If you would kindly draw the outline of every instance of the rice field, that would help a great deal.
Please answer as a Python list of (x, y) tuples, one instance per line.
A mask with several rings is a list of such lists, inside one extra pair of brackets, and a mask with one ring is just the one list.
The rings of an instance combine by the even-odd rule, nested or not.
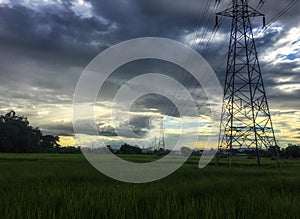
[[(282, 168), (276, 168), (276, 162), (268, 159), (262, 159), (263, 166), (257, 167), (254, 159), (239, 158), (235, 160), (235, 165), (229, 169), (226, 164), (227, 160), (221, 159), (221, 166), (215, 166), (214, 161), (204, 169), (198, 169), (199, 158), (195, 157), (190, 158), (179, 170), (162, 180), (145, 184), (129, 184), (113, 180), (100, 173), (89, 164), (82, 155), (28, 154), (0, 154), (0, 218), (119, 218), (226, 218), (300, 218), (300, 160), (282, 160)], [(158, 158), (149, 156), (122, 156), (126, 159), (137, 162), (148, 162)]]

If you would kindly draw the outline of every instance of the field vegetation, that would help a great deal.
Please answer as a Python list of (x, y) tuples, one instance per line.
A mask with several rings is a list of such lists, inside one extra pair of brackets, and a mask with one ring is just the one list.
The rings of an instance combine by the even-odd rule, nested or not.
[[(115, 181), (100, 173), (87, 162), (82, 154), (0, 154), (0, 165), (1, 169), (0, 178), (0, 206), (1, 218), (252, 218), (300, 218), (299, 204), (300, 200), (300, 160), (281, 160), (283, 168), (277, 168), (276, 162), (269, 159), (262, 159), (262, 167), (256, 167), (254, 159), (237, 158), (232, 168), (227, 167), (228, 159), (221, 159), (221, 166), (215, 166), (215, 161), (202, 170), (198, 168), (199, 157), (191, 157), (178, 171), (159, 181), (145, 184), (131, 184)], [(158, 158), (154, 156), (131, 155), (119, 155), (125, 159), (137, 162), (149, 162)]]

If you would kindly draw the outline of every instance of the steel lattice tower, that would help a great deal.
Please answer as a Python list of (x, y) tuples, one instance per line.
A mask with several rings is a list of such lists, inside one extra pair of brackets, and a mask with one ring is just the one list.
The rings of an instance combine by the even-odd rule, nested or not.
[(165, 150), (165, 140), (164, 127), (165, 129), (164, 124), (164, 122), (163, 117), (160, 123), (160, 136), (158, 146), (158, 150), (161, 149)]
[(259, 153), (259, 149), (264, 148), (271, 148), (275, 154), (278, 161), (278, 147), (275, 137), (268, 104), (259, 63), (250, 19), (253, 17), (262, 16), (265, 24), (264, 15), (248, 5), (248, 0), (233, 0), (231, 7), (217, 14), (217, 16), (224, 16), (232, 18), (231, 32), (225, 80), (223, 106), (220, 128), (219, 148), (225, 148), (230, 150), (230, 165), (231, 167), (232, 149), (237, 148), (256, 148), (257, 164), (260, 165)]

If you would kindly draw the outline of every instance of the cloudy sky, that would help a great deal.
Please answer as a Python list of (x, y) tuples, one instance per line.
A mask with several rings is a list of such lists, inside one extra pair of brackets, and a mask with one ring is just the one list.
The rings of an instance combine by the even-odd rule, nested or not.
[[(33, 126), (37, 126), (46, 134), (60, 135), (62, 145), (75, 145), (72, 123), (72, 99), (76, 84), (83, 70), (95, 56), (107, 48), (123, 41), (139, 37), (162, 37), (176, 40), (191, 46), (204, 56), (216, 73), (221, 83), (224, 83), (226, 60), (231, 19), (221, 20), (219, 29), (212, 39), (212, 35), (215, 25), (215, 12), (223, 10), (230, 5), (230, 1), (224, 0), (216, 8), (213, 0), (72, 0), (0, 0), (0, 106), (0, 112), (4, 113), (11, 109), (27, 117)], [(300, 141), (300, 16), (298, 4), (269, 25), (265, 31), (261, 32), (262, 18), (253, 19), (253, 23), (263, 76), (275, 130), (280, 145)], [(120, 119), (119, 124), (130, 124), (136, 134), (147, 138), (146, 142), (135, 139), (138, 144), (148, 145), (160, 136), (159, 131), (162, 115), (168, 115), (164, 119), (167, 125), (165, 132), (170, 142), (176, 139), (178, 132), (178, 113), (170, 101), (160, 96), (148, 95), (136, 101), (132, 107), (129, 121)], [(108, 143), (117, 144), (123, 138), (115, 135), (114, 125), (108, 118), (110, 114), (110, 103), (118, 89), (128, 80), (142, 73), (153, 72), (167, 72), (175, 78), (183, 74), (181, 69), (169, 63), (163, 63), (156, 60), (144, 60), (124, 65), (113, 74), (102, 89), (97, 104), (97, 122), (101, 135)], [(293, 0), (265, 0), (265, 4), (259, 10), (266, 14), (267, 24)], [(199, 85), (191, 83), (188, 77), (182, 84), (193, 90), (193, 96), (198, 98), (198, 104), (205, 102), (205, 97)], [(209, 126), (214, 122), (203, 111), (202, 122), (203, 131), (202, 136), (209, 136)], [(258, 0), (251, 0), (250, 4), (254, 7), (258, 4)], [(186, 131), (193, 135), (193, 125)], [(155, 130), (149, 135), (149, 129)]]

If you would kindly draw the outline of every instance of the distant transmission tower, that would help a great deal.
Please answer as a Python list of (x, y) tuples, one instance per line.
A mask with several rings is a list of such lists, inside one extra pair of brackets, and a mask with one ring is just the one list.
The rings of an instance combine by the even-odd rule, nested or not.
[(265, 26), (265, 19), (264, 15), (248, 5), (248, 0), (232, 0), (232, 6), (224, 11), (217, 13), (217, 17), (222, 16), (230, 17), (232, 21), (230, 41), (227, 64), (224, 91), (224, 99), (223, 106), (220, 129), (219, 149), (224, 148), (229, 149), (230, 157), (229, 165), (231, 166), (233, 149), (244, 148), (256, 148), (257, 164), (260, 165), (260, 159), (259, 150), (262, 148), (270, 148), (275, 154), (279, 165), (278, 150), (277, 143), (275, 137), (268, 104), (262, 77), (252, 30), (250, 18), (262, 15)]
[(158, 146), (158, 151), (161, 147), (164, 151), (165, 149), (165, 141), (164, 126), (164, 122), (163, 117), (160, 124), (160, 136)]

